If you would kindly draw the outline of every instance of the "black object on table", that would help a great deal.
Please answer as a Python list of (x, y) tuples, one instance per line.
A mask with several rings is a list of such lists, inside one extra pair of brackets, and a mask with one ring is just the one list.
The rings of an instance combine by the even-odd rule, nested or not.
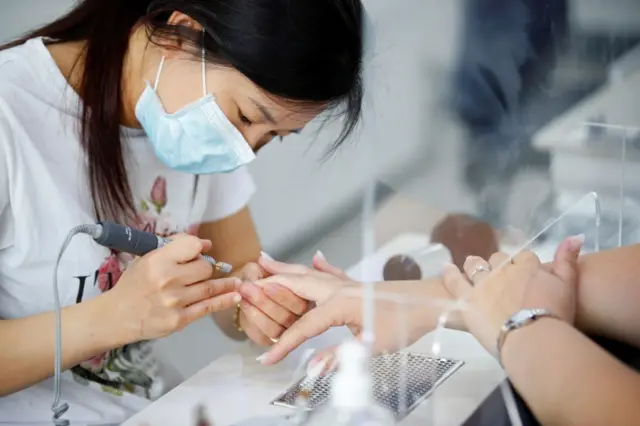
[[(498, 386), (483, 402), (462, 426), (513, 426), (510, 420), (500, 388)], [(629, 345), (608, 339), (599, 337), (592, 338), (594, 341), (622, 362), (628, 365), (638, 371), (640, 371), (640, 350)], [(523, 426), (540, 426), (540, 424), (518, 393), (507, 379), (506, 383), (510, 386), (515, 398), (516, 404), (520, 417)]]

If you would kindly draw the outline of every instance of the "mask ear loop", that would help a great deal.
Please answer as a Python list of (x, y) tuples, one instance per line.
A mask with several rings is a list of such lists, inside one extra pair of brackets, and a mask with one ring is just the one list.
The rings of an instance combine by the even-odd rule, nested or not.
[(202, 30), (203, 39), (202, 42), (202, 49), (201, 53), (202, 59), (202, 78), (203, 96), (207, 96), (206, 70), (206, 59), (205, 42), (206, 32), (204, 28)]
[(153, 87), (154, 91), (156, 91), (158, 86), (160, 77), (163, 67), (165, 60), (165, 56), (163, 56), (159, 65), (155, 79), (155, 82)]

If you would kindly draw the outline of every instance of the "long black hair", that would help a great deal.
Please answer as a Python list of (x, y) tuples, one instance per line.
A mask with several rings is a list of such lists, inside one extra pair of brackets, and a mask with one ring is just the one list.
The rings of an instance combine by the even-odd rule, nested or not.
[[(363, 91), (361, 74), (363, 47), (363, 10), (360, 0), (81, 0), (78, 5), (61, 18), (3, 47), (8, 48), (35, 37), (46, 37), (58, 42), (85, 41), (83, 73), (79, 89), (82, 100), (81, 139), (87, 156), (91, 193), (98, 218), (127, 220), (134, 214), (133, 199), (125, 166), (120, 124), (123, 116), (122, 84), (124, 63), (132, 31), (145, 24), (151, 42), (158, 44), (177, 36), (198, 55), (204, 45), (208, 61), (235, 68), (268, 93), (289, 100), (312, 104), (319, 103), (332, 107), (343, 106), (344, 127), (334, 147), (339, 146), (354, 130), (361, 115)], [(174, 11), (182, 12), (198, 22), (205, 28), (206, 34), (167, 24)]]

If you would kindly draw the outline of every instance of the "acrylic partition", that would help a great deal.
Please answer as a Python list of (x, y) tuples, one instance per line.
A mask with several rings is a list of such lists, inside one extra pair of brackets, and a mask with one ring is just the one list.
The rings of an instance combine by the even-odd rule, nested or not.
[[(422, 68), (422, 83), (415, 83), (414, 91), (425, 95), (413, 105), (378, 101), (364, 141), (368, 153), (358, 165), (368, 170), (370, 180), (364, 191), (361, 213), (361, 261), (350, 270), (351, 277), (361, 282), (363, 328), (358, 330), (363, 340), (372, 347), (375, 391), (380, 403), (396, 410), (398, 397), (405, 402), (397, 419), (404, 425), (527, 425), (536, 423), (520, 397), (514, 392), (497, 360), (468, 333), (451, 330), (463, 318), (481, 323), (490, 321), (479, 312), (471, 312), (465, 300), (453, 300), (443, 292), (424, 290), (442, 285), (441, 272), (445, 262), (461, 266), (469, 254), (487, 259), (498, 250), (509, 256), (493, 269), (499, 269), (524, 250), (531, 250), (544, 262), (551, 261), (559, 244), (567, 237), (585, 235), (584, 254), (640, 242), (640, 131), (640, 107), (637, 103), (640, 79), (640, 61), (636, 67), (630, 58), (640, 57), (640, 34), (592, 33), (580, 27), (560, 2), (538, 2), (549, 14), (539, 13), (534, 2), (458, 2), (464, 28), (452, 40), (442, 39), (455, 60)], [(385, 160), (378, 147), (389, 143), (389, 134), (395, 132), (415, 139), (426, 148), (416, 150), (415, 163), (393, 173), (379, 167)], [(387, 98), (393, 98), (394, 82), (403, 91), (406, 74), (388, 75), (375, 68), (367, 79), (374, 101), (381, 95), (375, 89), (385, 87)], [(385, 349), (404, 360), (381, 378), (378, 366), (387, 355), (375, 355)], [(531, 22), (551, 30), (520, 39)], [(410, 362), (411, 357), (423, 357), (430, 373), (424, 374)], [(493, 399), (493, 412), (478, 415), (490, 394)], [(413, 39), (416, 54), (421, 54), (430, 42)], [(417, 122), (398, 116), (399, 109), (420, 117)], [(442, 373), (439, 362), (451, 367)], [(522, 18), (522, 32), (515, 28)]]

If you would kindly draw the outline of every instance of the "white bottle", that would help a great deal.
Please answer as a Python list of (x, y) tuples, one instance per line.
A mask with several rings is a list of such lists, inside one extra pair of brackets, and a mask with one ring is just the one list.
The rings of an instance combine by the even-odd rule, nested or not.
[(350, 341), (340, 346), (338, 350), (338, 370), (333, 377), (330, 401), (311, 413), (306, 426), (387, 426), (396, 424), (393, 414), (377, 404), (373, 397), (373, 383), (369, 369), (369, 355), (364, 345), (355, 341)]

